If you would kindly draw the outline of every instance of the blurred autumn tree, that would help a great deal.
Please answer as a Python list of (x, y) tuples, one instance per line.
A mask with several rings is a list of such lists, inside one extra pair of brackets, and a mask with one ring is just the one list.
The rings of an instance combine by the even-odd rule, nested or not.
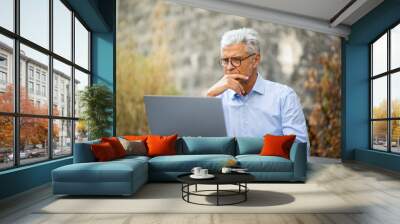
[[(31, 145), (42, 144), (44, 147), (47, 143), (48, 131), (48, 119), (42, 118), (20, 117), (20, 124), (21, 127), (20, 132), (20, 148), (24, 149), (26, 145)], [(11, 116), (0, 116), (0, 122), (1, 126), (0, 131), (0, 147), (13, 149), (13, 121)], [(24, 113), (29, 114), (47, 114), (48, 107), (42, 105), (34, 105), (30, 99), (24, 87), (20, 87), (20, 106)], [(8, 85), (5, 92), (0, 95), (0, 108), (2, 108), (2, 111), (11, 112), (13, 111), (14, 102), (13, 91), (13, 85)], [(54, 127), (53, 138), (57, 138), (59, 134), (59, 128), (55, 125)], [(59, 113), (56, 109), (55, 113)]]
[[(373, 135), (373, 139), (375, 144), (378, 144), (378, 141), (382, 142), (386, 141), (387, 137), (387, 121), (374, 121), (372, 125)], [(388, 117), (387, 108), (387, 100), (382, 100), (382, 101), (378, 103), (378, 105), (373, 107), (373, 118), (386, 118)], [(391, 120), (391, 134), (392, 142), (400, 143), (400, 122), (398, 121), (393, 120), (392, 122)], [(398, 99), (393, 99), (391, 103), (391, 105), (392, 111), (391, 116), (396, 118), (400, 117), (400, 100)]]
[(306, 89), (314, 94), (314, 104), (310, 113), (307, 118), (309, 127), (309, 137), (311, 148), (311, 155), (318, 156), (338, 158), (340, 157), (341, 149), (341, 86), (341, 69), (340, 56), (338, 53), (339, 43), (332, 47), (331, 52), (321, 54), (319, 58), (319, 62), (322, 67), (322, 74), (319, 74), (318, 69), (314, 68), (309, 70), (307, 79), (304, 85)]
[(152, 48), (147, 56), (137, 53), (135, 41), (131, 37), (129, 42), (120, 43), (117, 48), (117, 61), (122, 62), (117, 67), (117, 131), (117, 135), (132, 134), (140, 134), (149, 133), (148, 125), (145, 113), (143, 95), (175, 95), (179, 94), (176, 89), (172, 78), (170, 61), (171, 54), (168, 48), (168, 40), (163, 34), (166, 27), (166, 22), (163, 18), (165, 13), (165, 5), (158, 1), (151, 15)]

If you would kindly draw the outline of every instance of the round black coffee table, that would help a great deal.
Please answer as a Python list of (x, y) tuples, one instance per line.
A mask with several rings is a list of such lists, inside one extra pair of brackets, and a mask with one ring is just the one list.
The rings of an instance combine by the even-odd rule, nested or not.
[[(187, 202), (190, 203), (202, 205), (217, 205), (217, 206), (238, 204), (247, 200), (247, 193), (249, 190), (246, 184), (255, 180), (255, 178), (253, 175), (246, 173), (230, 173), (226, 174), (218, 173), (213, 174), (215, 177), (211, 179), (194, 179), (190, 177), (191, 173), (186, 174), (178, 175), (177, 180), (183, 184), (181, 189), (182, 193), (182, 199)], [(216, 204), (207, 204), (197, 203), (189, 200), (192, 195), (197, 196), (212, 197), (216, 197)], [(231, 196), (241, 196), (240, 200), (229, 203), (221, 203), (220, 201), (221, 197), (229, 197)], [(216, 190), (198, 190), (196, 185), (216, 185)], [(234, 185), (238, 186), (238, 190), (228, 190), (220, 189), (220, 185)], [(190, 186), (195, 185), (195, 191), (190, 191)], [(204, 193), (215, 192), (215, 194), (206, 194)]]

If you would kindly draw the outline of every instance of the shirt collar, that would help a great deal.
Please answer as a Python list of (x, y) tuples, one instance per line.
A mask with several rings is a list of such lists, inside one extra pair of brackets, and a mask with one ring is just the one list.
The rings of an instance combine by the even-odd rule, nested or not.
[[(252, 89), (248, 95), (252, 92), (255, 91), (253, 92), (257, 93), (261, 95), (264, 95), (265, 91), (264, 81), (260, 74), (258, 72), (257, 74), (257, 78), (255, 83)], [(231, 98), (233, 99), (241, 96), (235, 92), (232, 90), (231, 89), (232, 96)]]

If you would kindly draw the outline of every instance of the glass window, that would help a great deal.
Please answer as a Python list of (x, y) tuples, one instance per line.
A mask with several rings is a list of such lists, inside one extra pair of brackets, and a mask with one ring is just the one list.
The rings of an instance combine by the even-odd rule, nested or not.
[[(64, 103), (64, 100), (62, 96), (67, 96), (68, 100), (67, 99), (67, 103), (61, 105), (62, 104), (54, 105), (53, 103), (53, 113), (54, 115), (58, 115), (70, 117), (72, 116), (72, 90), (63, 88), (64, 83), (72, 83), (72, 70), (71, 66), (65, 64), (55, 59), (53, 61), (53, 74), (54, 82), (53, 87), (55, 94), (53, 94), (53, 102), (60, 103), (58, 102), (58, 98), (59, 92), (58, 91), (60, 88), (61, 99), (63, 103)], [(63, 105), (64, 106), (66, 107), (65, 114), (60, 114), (60, 109)]]
[(392, 120), (391, 123), (391, 151), (396, 153), (400, 153), (400, 120)]
[(75, 17), (75, 63), (86, 69), (89, 69), (89, 33), (79, 20)]
[(373, 76), (380, 74), (387, 71), (387, 34), (384, 34), (383, 36), (379, 38), (376, 42), (373, 43), (372, 48), (373, 55), (372, 56), (372, 64)]
[(387, 118), (387, 77), (385, 76), (373, 80), (373, 86), (372, 93), (373, 97), (372, 101), (373, 109), (373, 113), (372, 118), (376, 119), (377, 118)]
[(42, 96), (46, 96), (46, 86), (43, 86), (42, 84)]
[(77, 120), (79, 121), (75, 121), (75, 142), (83, 142), (88, 140), (88, 131), (86, 122), (83, 120)]
[[(79, 93), (89, 84), (90, 52), (90, 33), (80, 21), (74, 17), (74, 13), (68, 6), (68, 1), (58, 0), (0, 0), (0, 112), (13, 112), (16, 106), (20, 109), (17, 113), (9, 115), (4, 114), (0, 116), (0, 170), (11, 168), (17, 166), (48, 160), (51, 152), (54, 158), (71, 155), (73, 151), (73, 138), (87, 141), (86, 126), (81, 124), (77, 127), (73, 116), (80, 116), (79, 99)], [(14, 59), (14, 40), (3, 33), (4, 29), (15, 33), (14, 29), (21, 32), (14, 37), (20, 44), (18, 55), (19, 61), (19, 74), (13, 73), (16, 63)], [(53, 52), (72, 63), (68, 65), (52, 57)], [(19, 81), (19, 99), (15, 100), (15, 76)], [(18, 135), (13, 134), (15, 119), (19, 120)], [(15, 18), (15, 2), (19, 2), (19, 12), (20, 18)], [(21, 160), (15, 160), (14, 150)], [(17, 146), (13, 145), (16, 139), (21, 144)], [(72, 73), (76, 71), (76, 79), (72, 79)], [(49, 114), (49, 106), (53, 107), (52, 114)], [(50, 78), (53, 80), (52, 89), (50, 89)], [(50, 96), (53, 100), (53, 105), (50, 105)], [(19, 24), (14, 24), (15, 20), (19, 20)], [(39, 118), (32, 115), (44, 115)], [(73, 98), (77, 101), (75, 106), (73, 102)], [(50, 50), (50, 42), (54, 44)], [(50, 127), (52, 127), (52, 132), (48, 133)], [(52, 10), (52, 17), (50, 18), (50, 10)], [(80, 132), (74, 134), (74, 129)], [(71, 45), (75, 41), (75, 48)], [(53, 74), (48, 74), (51, 69)], [(50, 30), (49, 24), (53, 24)], [(19, 105), (14, 104), (16, 100)], [(76, 115), (72, 112), (76, 110)]]
[(33, 82), (29, 81), (31, 82), (28, 82), (28, 84), (29, 94), (33, 94), (34, 92), (34, 86)]
[(75, 117), (80, 117), (81, 112), (80, 101), (80, 95), (83, 90), (89, 85), (89, 75), (80, 71), (81, 70), (75, 69)]
[(384, 151), (387, 151), (387, 121), (373, 121), (372, 124), (372, 133), (373, 149)]
[(34, 163), (40, 161), (49, 159), (48, 146), (48, 119), (39, 118), (21, 117), (20, 120), (20, 163), (23, 164)]
[(73, 154), (72, 153), (72, 121), (70, 120), (65, 120), (55, 119), (57, 120), (53, 120), (53, 155), (55, 157), (59, 157), (69, 155)]
[[(33, 114), (48, 115), (48, 99), (47, 88), (45, 88), (45, 94), (41, 91), (40, 80), (40, 74), (41, 76), (40, 70), (48, 74), (48, 56), (22, 44), (21, 45), (21, 55), (24, 55), (24, 57), (21, 56), (20, 67), (21, 65), (20, 74), (21, 85), (20, 90), (20, 105), (21, 113), (29, 114)], [(26, 76), (27, 75), (25, 71), (27, 61), (34, 67), (36, 67), (37, 77), (35, 78), (39, 79), (36, 85), (35, 95), (29, 95), (29, 92), (27, 92), (25, 84)], [(38, 99), (39, 96), (42, 102), (42, 103), (38, 105), (32, 105), (29, 100), (32, 99)], [(48, 81), (46, 81), (45, 84), (48, 85)]]
[[(12, 67), (10, 63), (7, 58), (13, 59), (13, 40), (4, 36), (0, 34), (0, 54), (2, 59), (0, 59), (0, 74), (1, 78), (0, 83), (0, 111), (5, 112), (14, 112), (14, 88), (13, 77), (14, 75)], [(10, 66), (7, 65), (10, 64)], [(1, 14), (1, 9), (0, 12)]]
[(29, 75), (29, 79), (32, 79), (33, 81), (34, 77), (34, 73), (33, 68), (32, 66), (29, 66), (29, 72), (28, 70)]
[(20, 32), (22, 36), (39, 45), (43, 47), (48, 49), (49, 43), (49, 0), (34, 0), (36, 1), (28, 0), (20, 0)]
[(390, 48), (391, 58), (391, 69), (399, 68), (400, 66), (400, 24), (391, 30), (391, 44)]
[(14, 137), (13, 131), (14, 127), (13, 126), (13, 117), (9, 116), (0, 116), (0, 127), (1, 125), (0, 132), (0, 170), (7, 168), (12, 167), (14, 163), (13, 141), (13, 135)]
[(0, 54), (0, 67), (7, 68), (7, 55), (3, 54)]
[[(40, 95), (40, 84), (36, 84), (36, 95)], [(33, 96), (32, 95), (32, 97), (33, 97)]]
[(391, 113), (391, 117), (400, 118), (400, 76), (400, 72), (398, 72), (394, 74), (391, 74)]
[(14, 0), (1, 0), (0, 3), (0, 26), (11, 31), (14, 31), (14, 22), (13, 24), (14, 18)]
[[(371, 103), (372, 107), (371, 124), (372, 148), (378, 150), (386, 151), (400, 154), (400, 91), (398, 87), (400, 84), (400, 72), (395, 69), (400, 68), (400, 25), (396, 25), (393, 29), (389, 30), (372, 44), (370, 46), (372, 62), (371, 79)], [(387, 45), (388, 37), (390, 33), (390, 46)], [(390, 106), (390, 111), (388, 111), (388, 102)], [(388, 62), (390, 62), (390, 68), (388, 69)]]
[(53, 44), (53, 48), (54, 52), (67, 59), (71, 60), (72, 36), (72, 26), (71, 22), (72, 16), (72, 12), (59, 0), (53, 0), (53, 39), (54, 37)]

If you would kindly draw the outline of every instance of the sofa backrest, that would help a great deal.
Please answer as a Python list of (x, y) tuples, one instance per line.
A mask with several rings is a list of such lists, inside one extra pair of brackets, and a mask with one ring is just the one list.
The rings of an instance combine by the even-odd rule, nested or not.
[(236, 155), (251, 154), (259, 154), (261, 151), (264, 142), (263, 137), (237, 137), (236, 140), (236, 152), (235, 150)]
[(235, 155), (235, 139), (232, 137), (181, 137), (177, 143), (177, 154), (187, 154), (191, 155), (200, 154), (220, 154)]
[(94, 144), (99, 144), (100, 142), (99, 138), (98, 140), (88, 141), (79, 143), (75, 143), (74, 148), (73, 159), (73, 163), (77, 163), (94, 162), (96, 161), (94, 155), (91, 150), (91, 145)]

